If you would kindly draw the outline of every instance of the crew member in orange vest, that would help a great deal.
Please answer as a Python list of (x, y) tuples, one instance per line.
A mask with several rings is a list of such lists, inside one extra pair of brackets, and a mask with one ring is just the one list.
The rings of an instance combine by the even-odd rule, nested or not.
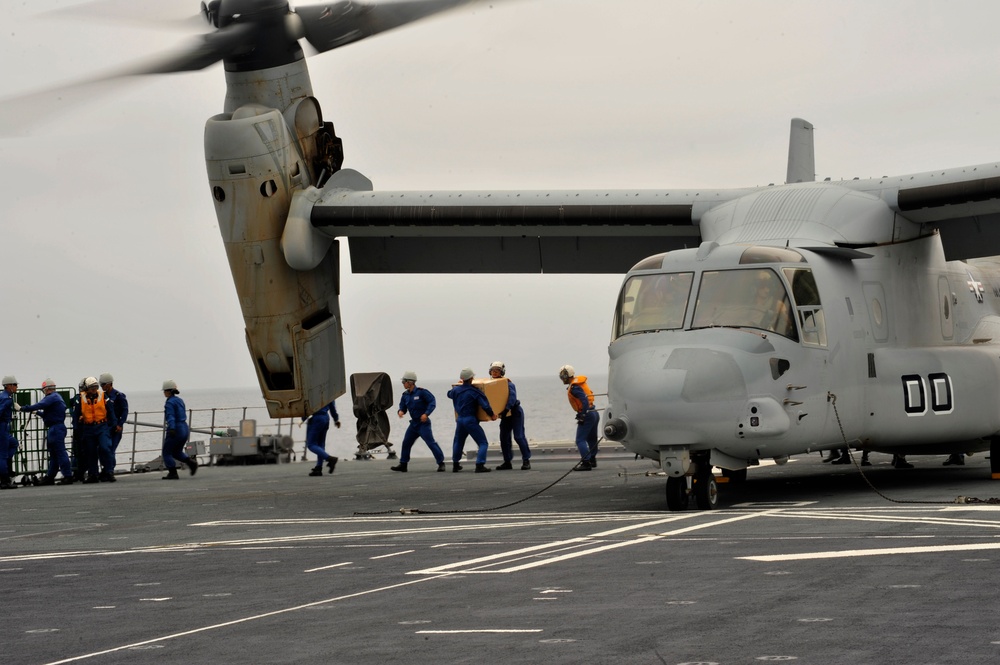
[(117, 426), (113, 402), (99, 389), (98, 380), (94, 377), (87, 377), (83, 384), (85, 391), (74, 405), (72, 420), (75, 446), (78, 450), (81, 459), (77, 460), (77, 477), (87, 483), (96, 483), (101, 481), (114, 482), (115, 478), (110, 474), (99, 474), (98, 467), (100, 451), (111, 451), (111, 430)]
[(594, 397), (593, 393), (587, 384), (587, 376), (575, 376), (575, 369), (570, 365), (563, 365), (559, 371), (559, 377), (568, 388), (568, 398), (571, 406), (576, 412), (577, 429), (576, 436), (576, 444), (581, 455), (581, 459), (575, 470), (588, 471), (596, 467), (596, 456), (598, 449), (598, 440), (597, 433), (600, 417), (594, 406)]

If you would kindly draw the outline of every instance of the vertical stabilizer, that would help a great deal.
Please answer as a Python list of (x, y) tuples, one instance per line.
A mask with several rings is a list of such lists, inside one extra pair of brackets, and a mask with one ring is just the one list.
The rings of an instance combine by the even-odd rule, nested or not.
[(813, 131), (813, 125), (800, 118), (793, 118), (791, 122), (787, 169), (786, 184), (815, 181), (815, 165)]

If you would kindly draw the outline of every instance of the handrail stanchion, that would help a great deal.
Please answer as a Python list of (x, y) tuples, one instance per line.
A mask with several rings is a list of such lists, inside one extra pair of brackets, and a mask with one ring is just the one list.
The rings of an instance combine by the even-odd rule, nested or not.
[(208, 444), (209, 446), (208, 459), (208, 463), (211, 467), (214, 459), (211, 453), (211, 439), (215, 436), (216, 418), (216, 408), (212, 408), (211, 425), (210, 429), (212, 433), (210, 436)]
[(133, 411), (133, 424), (132, 439), (130, 459), (130, 473), (134, 473), (135, 468), (137, 437), (137, 429), (138, 425), (137, 420), (137, 413)]

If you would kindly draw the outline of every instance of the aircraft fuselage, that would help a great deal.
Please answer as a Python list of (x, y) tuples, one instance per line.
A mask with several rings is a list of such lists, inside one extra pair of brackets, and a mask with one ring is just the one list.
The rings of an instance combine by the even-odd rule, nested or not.
[[(987, 449), (1000, 424), (997, 396), (989, 389), (1000, 380), (1000, 267), (995, 261), (946, 262), (937, 233), (865, 248), (863, 252), (802, 241), (775, 246), (756, 239), (722, 245), (709, 241), (697, 249), (677, 250), (640, 262), (627, 276), (620, 296), (609, 354), (609, 404), (604, 421), (606, 434), (640, 455), (659, 461), (672, 476), (691, 473), (691, 456), (711, 465), (738, 471), (762, 458), (784, 459), (798, 453), (849, 446), (899, 454), (969, 452)], [(656, 289), (676, 291), (667, 298), (673, 311), (658, 321), (649, 319), (642, 307), (658, 298)]]

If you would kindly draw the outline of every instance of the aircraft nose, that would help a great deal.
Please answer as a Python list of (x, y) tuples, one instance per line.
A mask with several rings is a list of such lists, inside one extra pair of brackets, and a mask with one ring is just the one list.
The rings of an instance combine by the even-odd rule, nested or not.
[[(625, 429), (624, 438), (668, 445), (685, 445), (709, 442), (720, 433), (715, 431), (722, 425), (731, 433), (740, 409), (748, 397), (747, 384), (742, 370), (732, 354), (712, 348), (673, 348), (669, 349), (648, 349), (625, 354), (615, 359), (609, 381), (610, 414), (607, 420), (622, 419)], [(731, 412), (733, 418), (719, 417)]]

